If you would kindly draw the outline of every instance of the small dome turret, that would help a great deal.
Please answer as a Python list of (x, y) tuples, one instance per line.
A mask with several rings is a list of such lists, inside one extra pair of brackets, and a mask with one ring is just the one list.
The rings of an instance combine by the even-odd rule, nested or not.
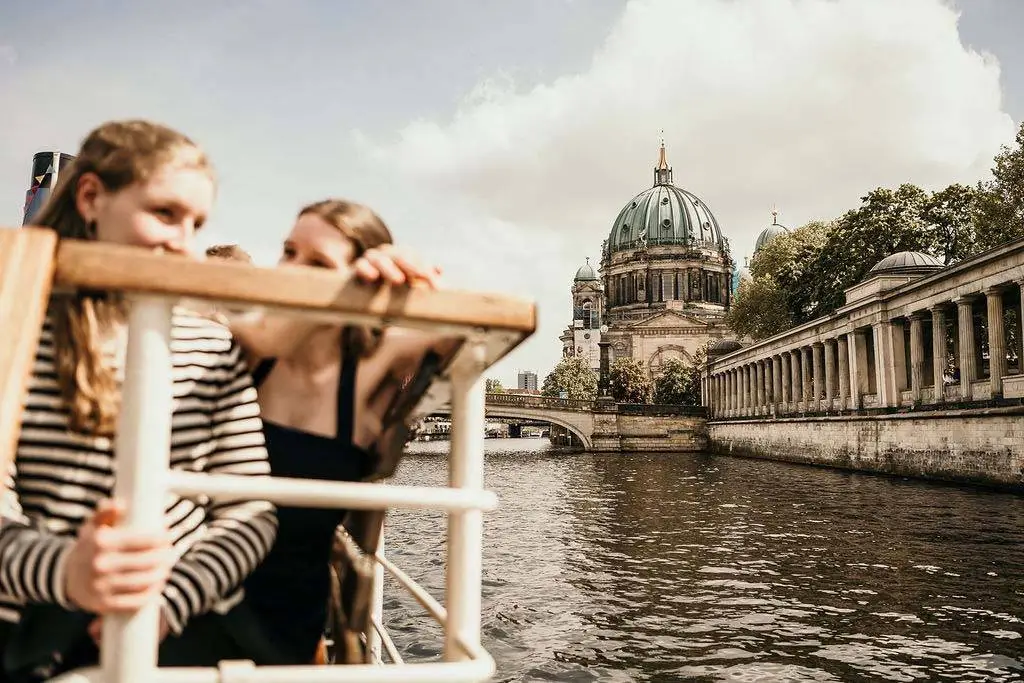
[(922, 275), (928, 274), (944, 267), (943, 263), (937, 258), (926, 253), (909, 251), (901, 251), (884, 258), (869, 270), (868, 276), (883, 274)]
[(588, 256), (584, 265), (577, 270), (574, 278), (574, 282), (589, 281), (598, 281), (599, 279), (593, 267), (590, 265)]
[(742, 344), (738, 341), (734, 339), (719, 339), (708, 346), (707, 352), (708, 356), (721, 356), (733, 352), (742, 348)]
[(778, 211), (772, 211), (773, 222), (761, 232), (757, 238), (754, 250), (756, 254), (761, 248), (780, 236), (791, 233), (788, 227), (778, 223), (777, 219)]

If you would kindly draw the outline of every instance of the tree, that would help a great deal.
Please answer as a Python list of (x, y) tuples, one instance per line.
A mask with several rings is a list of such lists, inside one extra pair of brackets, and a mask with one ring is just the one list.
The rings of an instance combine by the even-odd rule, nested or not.
[(580, 356), (564, 356), (545, 378), (542, 387), (542, 394), (546, 396), (558, 397), (564, 392), (567, 398), (575, 400), (593, 400), (596, 396), (598, 376), (589, 366), (585, 359)]
[(497, 379), (487, 378), (485, 381), (485, 392), (488, 393), (501, 394), (506, 392), (501, 381)]
[(978, 245), (980, 249), (987, 249), (1010, 240), (1024, 237), (1024, 122), (1015, 137), (1016, 147), (1003, 146), (999, 154), (995, 157), (992, 172), (993, 180), (980, 184), (977, 189), (979, 206)]
[[(769, 277), (782, 295), (772, 295), (770, 285), (749, 301), (750, 305), (782, 306), (782, 310), (767, 308), (761, 309), (761, 315), (784, 316), (785, 320), (768, 321), (758, 327), (747, 324), (747, 328), (759, 329), (760, 338), (787, 328), (778, 329), (779, 325), (791, 326), (811, 319), (819, 294), (821, 274), (811, 270), (835, 225), (821, 221), (812, 221), (788, 234), (777, 237), (759, 250), (751, 263), (751, 272), (755, 281)], [(747, 308), (756, 315), (756, 309)]]
[(792, 326), (792, 321), (788, 306), (787, 293), (778, 286), (774, 279), (769, 276), (765, 276), (748, 281), (741, 282), (733, 302), (725, 317), (725, 324), (741, 338), (750, 337), (756, 341), (784, 331)]
[(813, 290), (803, 316), (793, 321), (798, 324), (826, 315), (845, 303), (844, 290), (862, 281), (873, 266), (887, 256), (900, 251), (917, 251), (939, 256), (938, 238), (923, 217), (929, 198), (929, 194), (915, 185), (905, 184), (895, 190), (876, 188), (863, 197), (861, 206), (845, 213), (836, 223), (817, 256), (809, 265), (810, 281)]
[(664, 404), (694, 406), (701, 405), (701, 384), (702, 370), (706, 356), (706, 350), (702, 349), (697, 352), (692, 363), (687, 364), (680, 359), (674, 358), (668, 360), (662, 366), (662, 373), (654, 380), (654, 403), (659, 404)]
[(610, 389), (612, 396), (616, 402), (637, 404), (650, 402), (652, 394), (652, 386), (650, 378), (641, 361), (633, 358), (618, 358), (611, 364), (609, 375)]
[(979, 190), (960, 184), (954, 184), (931, 195), (924, 205), (922, 217), (934, 232), (936, 245), (946, 265), (959, 261), (977, 252), (977, 227), (979, 220)]

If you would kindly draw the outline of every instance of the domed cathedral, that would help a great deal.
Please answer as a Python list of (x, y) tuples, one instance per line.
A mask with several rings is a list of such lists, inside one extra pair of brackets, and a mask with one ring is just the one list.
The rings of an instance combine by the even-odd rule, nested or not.
[(698, 196), (673, 184), (673, 170), (668, 163), (664, 141), (660, 147), (652, 186), (631, 199), (620, 211), (602, 248), (599, 276), (588, 262), (577, 271), (572, 287), (574, 316), (572, 325), (561, 335), (564, 355), (586, 355), (595, 371), (599, 368), (599, 346), (602, 323), (608, 327), (605, 334), (610, 345), (611, 360), (628, 356), (642, 361), (653, 377), (658, 375), (664, 362), (675, 357), (691, 363), (697, 351), (711, 341), (732, 335), (722, 323), (732, 296), (730, 283), (733, 266), (728, 242), (710, 209)]

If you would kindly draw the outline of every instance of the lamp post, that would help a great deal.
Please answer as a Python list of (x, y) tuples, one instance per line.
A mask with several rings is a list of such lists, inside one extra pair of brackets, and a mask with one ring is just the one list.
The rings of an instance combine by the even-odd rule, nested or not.
[(600, 355), (600, 366), (598, 394), (598, 399), (608, 399), (610, 396), (610, 370), (609, 365), (610, 343), (607, 339), (608, 328), (606, 324), (600, 327), (601, 338), (598, 343)]

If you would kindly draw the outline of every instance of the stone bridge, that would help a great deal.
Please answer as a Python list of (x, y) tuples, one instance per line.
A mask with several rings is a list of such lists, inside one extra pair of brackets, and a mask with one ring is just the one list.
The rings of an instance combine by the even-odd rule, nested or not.
[[(485, 402), (485, 415), (489, 418), (523, 419), (551, 423), (565, 428), (581, 442), (585, 450), (593, 450), (594, 416), (594, 401), (574, 400), (531, 395), (488, 393)], [(444, 405), (435, 412), (445, 414), (450, 413), (450, 405)]]
[[(706, 446), (705, 410), (699, 407), (617, 404), (608, 400), (593, 401), (564, 399), (533, 395), (488, 393), (485, 400), (485, 415), (489, 418), (523, 419), (545, 422), (562, 427), (570, 432), (582, 445), (586, 451), (700, 451)], [(445, 405), (436, 410), (435, 414), (448, 414), (451, 406)]]

